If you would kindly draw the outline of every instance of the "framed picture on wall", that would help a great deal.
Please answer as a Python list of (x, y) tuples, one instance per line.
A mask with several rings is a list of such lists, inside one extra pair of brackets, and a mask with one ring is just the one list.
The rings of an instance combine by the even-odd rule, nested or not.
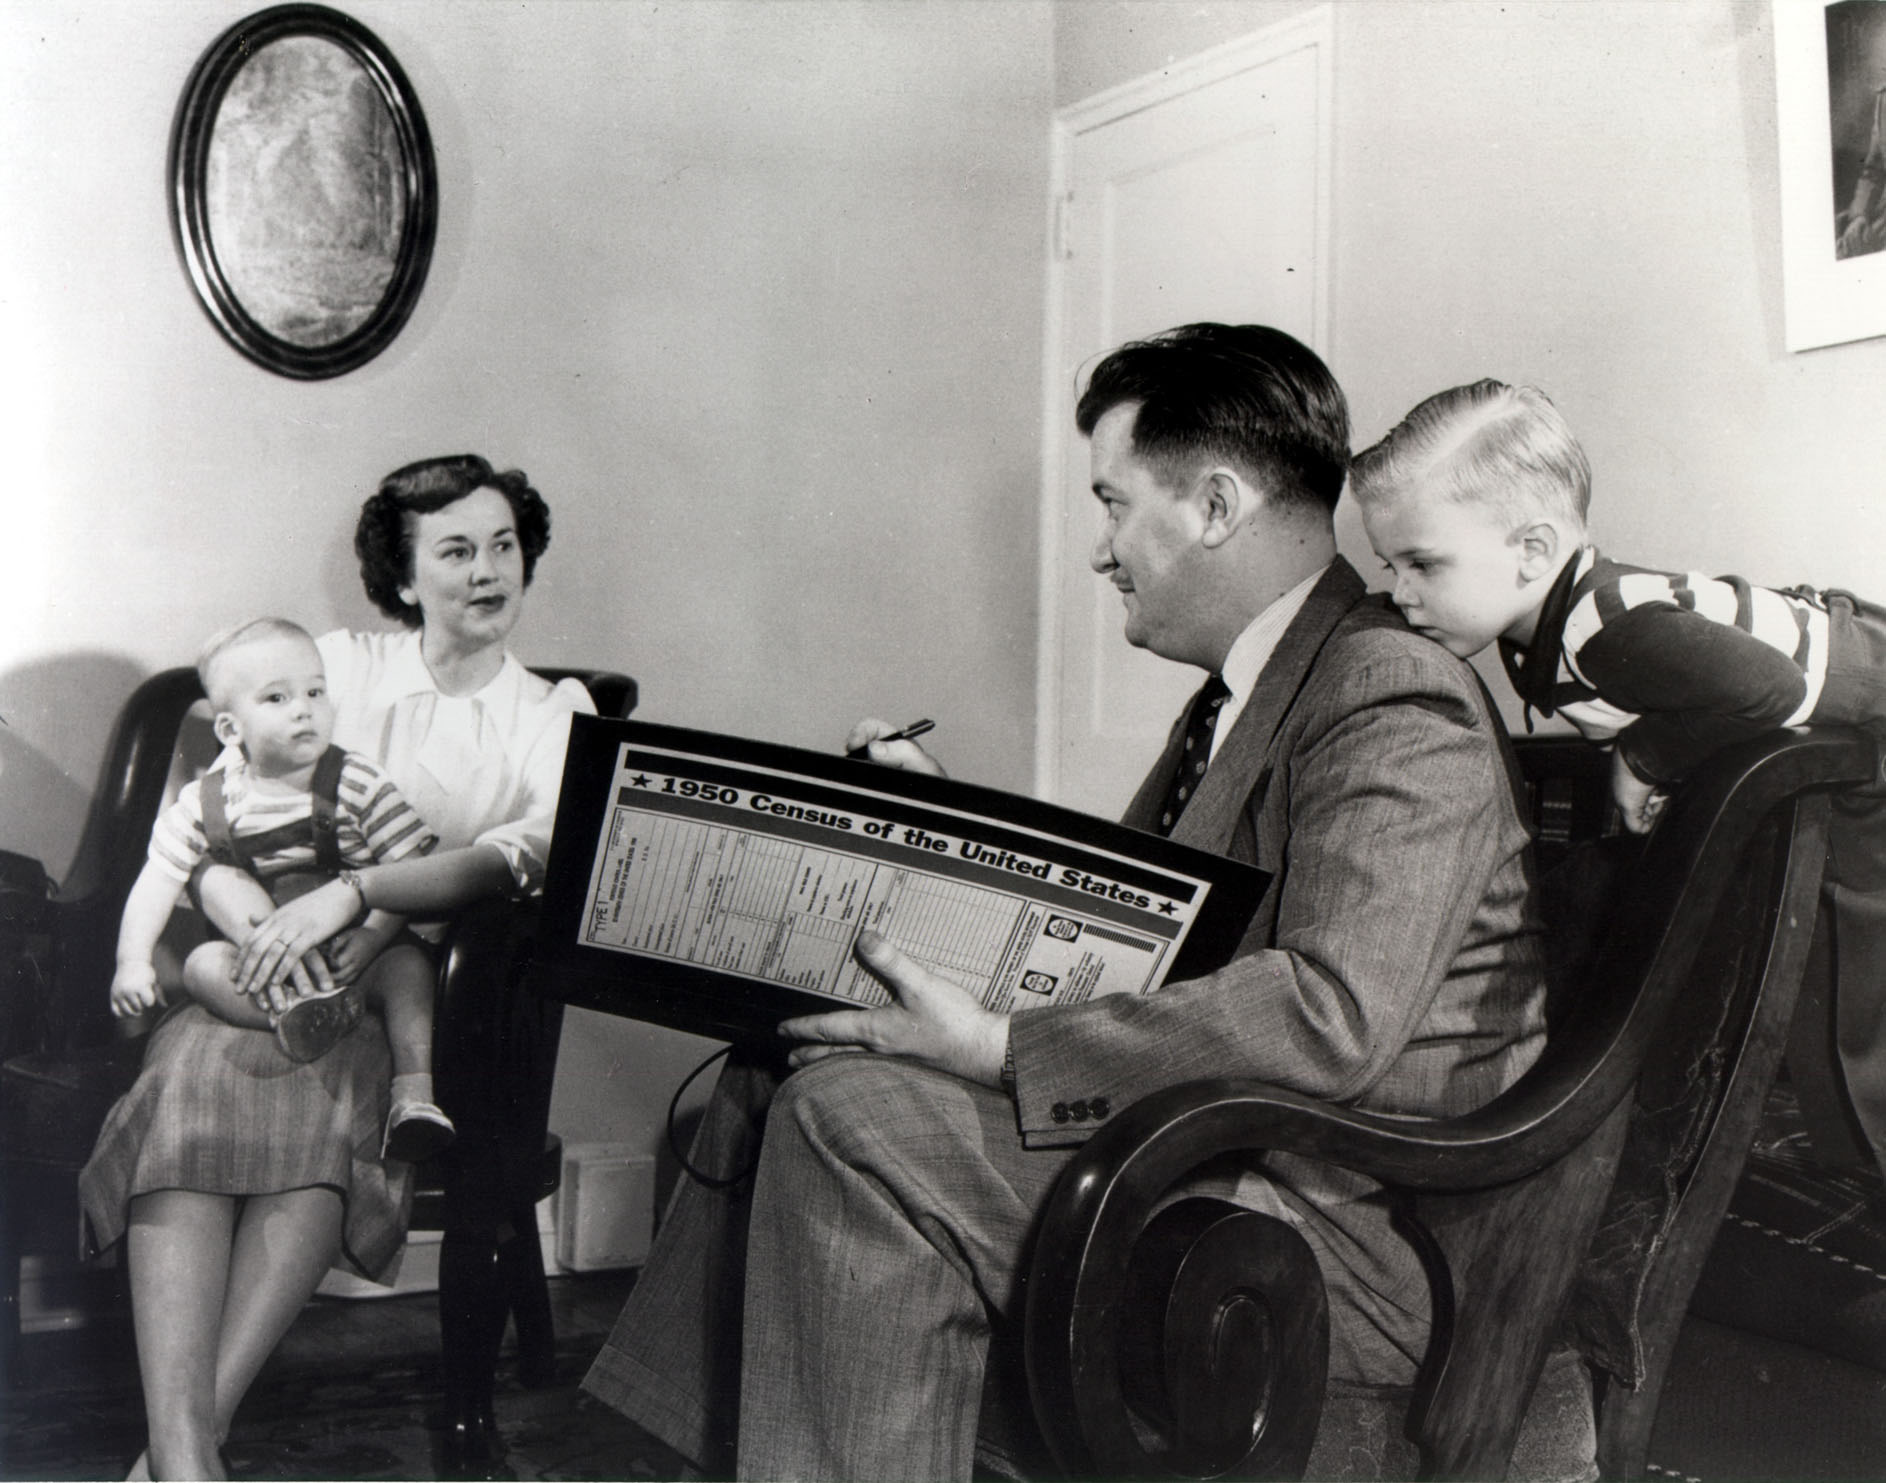
[(1886, 0), (1773, 0), (1787, 349), (1797, 351), (1886, 334)]
[(280, 375), (312, 380), (344, 374), (376, 356), (396, 336), (417, 302), (430, 263), (437, 217), (436, 169), (424, 113), (404, 72), (376, 35), (348, 16), (319, 4), (291, 3), (260, 11), (226, 30), (201, 57), (184, 90), (174, 123), (169, 163), (173, 228), (192, 284), (216, 327), (244, 355)]

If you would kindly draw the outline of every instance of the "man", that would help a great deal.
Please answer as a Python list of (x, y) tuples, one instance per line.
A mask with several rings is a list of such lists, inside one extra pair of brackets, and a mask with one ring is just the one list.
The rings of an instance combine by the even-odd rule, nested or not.
[[(1118, 349), (1098, 365), (1077, 409), (1105, 521), (1090, 560), (1122, 592), (1129, 641), (1218, 676), (1181, 721), (1125, 820), (1271, 871), (1270, 887), (1229, 967), (1158, 993), (1000, 1017), (874, 937), (858, 950), (895, 993), (890, 1006), (809, 1017), (783, 1025), (797, 1072), (782, 1084), (753, 1067), (727, 1073), (696, 1146), (696, 1162), (729, 1177), (750, 1161), (761, 1110), (772, 1100), (751, 1189), (684, 1185), (627, 1310), (586, 1384), (690, 1456), (714, 1468), (731, 1435), (746, 1478), (969, 1478), (991, 1327), (1017, 1319), (1031, 1227), (1074, 1143), (1140, 1095), (1196, 1077), (1246, 1075), (1376, 1111), (1431, 1116), (1468, 1111), (1512, 1084), (1543, 1044), (1543, 994), (1537, 936), (1528, 908), (1529, 854), (1496, 723), (1471, 671), (1406, 628), (1336, 553), (1332, 517), (1349, 457), (1342, 393), (1315, 354), (1276, 329), (1203, 324)], [(1238, 1181), (1239, 1200), (1292, 1223), (1313, 1245), (1331, 1294), (1331, 1377), (1367, 1384), (1408, 1384), (1427, 1336), (1427, 1280), (1371, 1182), (1299, 1158), (1265, 1156)], [(868, 721), (852, 734), (880, 761), (935, 769), (917, 746)]]

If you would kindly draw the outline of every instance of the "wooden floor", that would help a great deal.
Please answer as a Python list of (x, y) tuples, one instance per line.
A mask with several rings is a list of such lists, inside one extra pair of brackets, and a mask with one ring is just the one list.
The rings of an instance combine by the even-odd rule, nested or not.
[[(242, 1478), (436, 1478), (440, 1476), (437, 1298), (422, 1294), (366, 1301), (317, 1298), (300, 1316), (240, 1410), (226, 1449), (233, 1477)], [(144, 1443), (143, 1407), (132, 1331), (125, 1306), (102, 1294), (82, 1329), (26, 1336), (21, 1373), (0, 1399), (0, 1479), (106, 1479), (123, 1477)], [(685, 1461), (581, 1390), (579, 1383), (634, 1284), (632, 1271), (552, 1278), (550, 1286), (558, 1338), (556, 1375), (552, 1385), (528, 1391), (517, 1381), (507, 1354), (498, 1374), (497, 1416), (508, 1447), (502, 1477), (697, 1479)]]

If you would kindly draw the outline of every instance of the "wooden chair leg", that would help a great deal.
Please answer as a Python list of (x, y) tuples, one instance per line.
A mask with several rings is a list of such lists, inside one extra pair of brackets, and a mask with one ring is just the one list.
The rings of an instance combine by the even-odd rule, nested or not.
[(445, 1400), (443, 1475), (456, 1478), (491, 1477), (503, 1451), (493, 1404), (495, 1367), (507, 1312), (506, 1292), (499, 1270), (498, 1247), (495, 1230), (447, 1230), (441, 1240), (439, 1302)]
[(498, 1261), (508, 1304), (516, 1328), (518, 1375), (525, 1387), (542, 1388), (555, 1382), (555, 1330), (535, 1208), (529, 1206), (512, 1210), (511, 1227), (499, 1244)]

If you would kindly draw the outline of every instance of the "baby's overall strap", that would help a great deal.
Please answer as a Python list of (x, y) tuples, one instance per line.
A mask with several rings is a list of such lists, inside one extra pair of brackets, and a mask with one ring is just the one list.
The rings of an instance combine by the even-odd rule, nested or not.
[(310, 785), (311, 804), (310, 817), (317, 870), (330, 876), (339, 872), (343, 865), (338, 839), (337, 814), (339, 784), (346, 753), (339, 747), (329, 746), (317, 764)]
[(229, 821), (223, 791), (227, 775), (222, 768), (215, 768), (203, 774), (198, 784), (199, 803), (209, 856), (217, 862), (236, 865), (252, 876), (257, 874), (254, 860), (236, 839)]

